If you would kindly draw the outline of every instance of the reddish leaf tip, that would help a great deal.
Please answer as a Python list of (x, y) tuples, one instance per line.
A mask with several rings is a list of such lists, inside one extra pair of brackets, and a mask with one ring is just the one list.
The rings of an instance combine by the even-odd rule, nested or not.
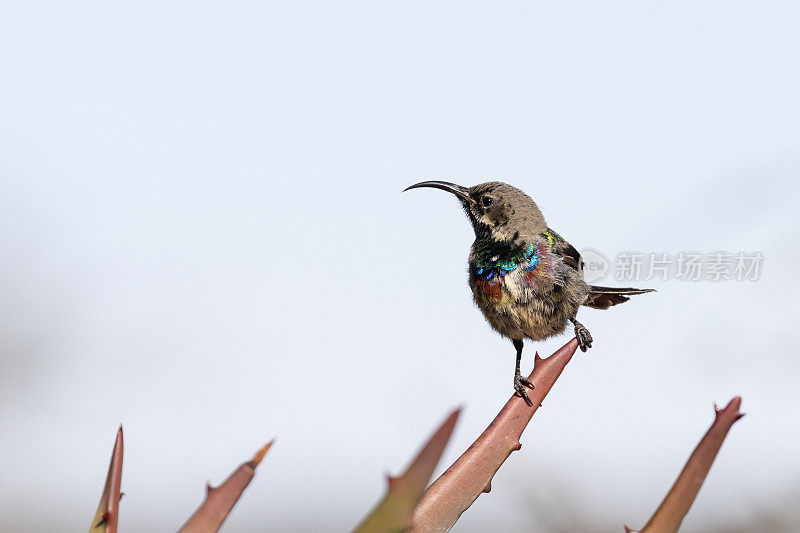
[(258, 466), (275, 441), (274, 438), (257, 451), (251, 460), (253, 467), (254, 468)]
[[(743, 416), (739, 411), (743, 399), (739, 396), (734, 396), (723, 409), (714, 402), (715, 417), (713, 422), (689, 457), (679, 475), (660, 505), (645, 526), (642, 531), (662, 531), (673, 532), (677, 531), (682, 521), (692, 506), (727, 435), (733, 424)], [(630, 533), (640, 533), (629, 529), (626, 525), (626, 531)]]
[(740, 409), (742, 401), (742, 397), (740, 396), (734, 396), (729, 402), (725, 409), (727, 409), (731, 408), (737, 411)]
[(483, 489), (482, 492), (485, 493), (490, 493), (491, 491), (492, 486), (491, 485), (491, 479)]
[(449, 413), (444, 422), (442, 422), (441, 426), (447, 426), (454, 425), (463, 410), (463, 406), (459, 405), (459, 406), (455, 408)]
[(520, 442), (518, 441), (517, 441), (513, 443), (511, 447), (512, 452), (520, 450), (522, 446)]
[[(432, 531), (447, 531), (452, 527), (464, 511), (471, 506), (481, 493), (491, 489), (492, 477), (507, 459), (512, 451), (521, 447), (519, 438), (536, 410), (525, 405), (524, 400), (515, 394), (508, 401), (495, 418), (478, 438), (425, 492), (415, 510), (413, 532)], [(528, 378), (538, 387), (533, 391), (532, 401), (538, 404), (551, 389), (578, 347), (577, 341), (573, 339), (544, 360), (537, 352), (534, 357), (534, 370)]]
[(718, 418), (724, 414), (730, 413), (734, 415), (734, 421), (741, 419), (745, 413), (741, 413), (740, 410), (742, 400), (741, 396), (736, 396), (732, 398), (724, 408), (720, 409), (716, 403), (714, 403), (715, 413), (715, 417)]

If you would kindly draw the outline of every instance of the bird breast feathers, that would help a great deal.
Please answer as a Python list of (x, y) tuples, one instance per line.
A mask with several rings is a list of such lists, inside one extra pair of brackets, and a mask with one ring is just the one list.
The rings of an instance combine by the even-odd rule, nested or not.
[(498, 257), (491, 257), (488, 262), (473, 261), (470, 266), (470, 276), (476, 298), (486, 301), (497, 303), (508, 297), (520, 303), (532, 300), (550, 291), (557, 280), (557, 272), (554, 271), (548, 245), (543, 242), (538, 242), (526, 246), (521, 256), (502, 259)]

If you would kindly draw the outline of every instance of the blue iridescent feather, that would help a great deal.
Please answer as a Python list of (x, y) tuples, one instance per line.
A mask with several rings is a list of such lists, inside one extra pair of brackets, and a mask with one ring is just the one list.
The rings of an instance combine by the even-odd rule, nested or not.
[(475, 276), (485, 280), (489, 280), (496, 277), (503, 278), (508, 272), (512, 271), (527, 260), (528, 264), (523, 270), (530, 271), (535, 269), (539, 262), (537, 247), (532, 244), (527, 244), (522, 252), (518, 253), (507, 259), (486, 262), (478, 261), (472, 261), (471, 267)]

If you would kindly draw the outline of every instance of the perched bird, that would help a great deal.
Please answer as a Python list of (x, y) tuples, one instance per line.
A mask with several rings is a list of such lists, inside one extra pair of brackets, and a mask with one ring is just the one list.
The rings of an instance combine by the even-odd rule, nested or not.
[(629, 300), (629, 296), (653, 291), (653, 289), (611, 288), (588, 285), (583, 278), (583, 262), (577, 250), (548, 226), (541, 212), (532, 199), (521, 190), (502, 182), (487, 182), (469, 188), (443, 181), (426, 181), (412, 185), (405, 190), (428, 187), (449, 191), (459, 199), (474, 229), (475, 237), (469, 256), (469, 282), (475, 302), (491, 326), (503, 336), (511, 340), (516, 350), (516, 364), (513, 383), (515, 391), (531, 406), (531, 402), (525, 389), (534, 385), (519, 373), (524, 339), (541, 340), (563, 332), (569, 322), (573, 323), (575, 336), (583, 352), (592, 346), (592, 337), (586, 327), (575, 319), (580, 306), (604, 309)]

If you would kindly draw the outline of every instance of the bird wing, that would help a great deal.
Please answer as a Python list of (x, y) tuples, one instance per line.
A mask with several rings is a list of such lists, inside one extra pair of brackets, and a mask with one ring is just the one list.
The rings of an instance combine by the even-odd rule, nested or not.
[(534, 297), (539, 299), (543, 296), (555, 297), (562, 292), (567, 284), (567, 280), (572, 278), (572, 271), (582, 272), (583, 262), (578, 251), (558, 234), (549, 228), (543, 232), (532, 246), (530, 259), (521, 267), (522, 281), (525, 286), (533, 290)]
[(551, 252), (562, 259), (563, 263), (582, 274), (584, 263), (578, 251), (568, 242), (552, 229), (548, 228), (542, 235), (548, 244)]

